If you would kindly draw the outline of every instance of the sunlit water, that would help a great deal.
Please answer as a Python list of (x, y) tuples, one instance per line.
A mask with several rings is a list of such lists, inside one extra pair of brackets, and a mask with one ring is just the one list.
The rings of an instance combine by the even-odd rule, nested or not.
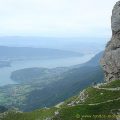
[(12, 62), (12, 63), (11, 67), (8, 67), (0, 68), (0, 86), (6, 85), (9, 84), (14, 84), (15, 82), (10, 79), (10, 76), (13, 71), (25, 68), (38, 67), (52, 68), (59, 67), (66, 67), (70, 66), (84, 63), (91, 59), (94, 55), (92, 54), (88, 55), (86, 55), (82, 57), (65, 58), (61, 59), (51, 59), (47, 60), (49, 59), (45, 60), (32, 60), (18, 61)]

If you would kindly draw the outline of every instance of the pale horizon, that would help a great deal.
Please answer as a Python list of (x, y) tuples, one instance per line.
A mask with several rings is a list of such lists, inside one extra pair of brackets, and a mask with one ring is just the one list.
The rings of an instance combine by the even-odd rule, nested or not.
[(47, 0), (41, 1), (43, 0), (23, 0), (19, 1), (13, 0), (3, 0), (5, 1), (0, 1), (0, 36), (29, 36), (50, 37), (55, 37), (59, 38), (76, 37), (103, 37), (109, 38), (111, 35), (111, 25), (110, 18), (112, 13), (112, 9), (116, 1), (117, 0), (108, 0), (104, 1), (104, 0), (99, 1), (93, 0), (89, 1), (89, 0), (84, 1), (82, 0), (50, 0), (52, 1)]

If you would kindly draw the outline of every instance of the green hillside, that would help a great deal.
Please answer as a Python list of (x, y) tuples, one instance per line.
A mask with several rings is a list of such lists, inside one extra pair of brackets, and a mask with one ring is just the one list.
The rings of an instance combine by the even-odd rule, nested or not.
[[(119, 110), (120, 108), (120, 86), (119, 81), (113, 81), (113, 82), (106, 84), (103, 85), (103, 84), (90, 87), (81, 92), (80, 94), (73, 97), (67, 100), (63, 103), (60, 105), (55, 106), (57, 107), (51, 108), (46, 108), (38, 110), (31, 112), (24, 113), (13, 111), (7, 113), (1, 120), (116, 120), (115, 117), (116, 117), (118, 112), (120, 112)], [(82, 99), (82, 94), (84, 94), (84, 98), (83, 96), (84, 100)], [(114, 87), (115, 86), (117, 87)]]
[(9, 85), (1, 87), (0, 88), (0, 105), (3, 105), (9, 108), (13, 107), (18, 108), (22, 111), (32, 111), (40, 108), (47, 107), (51, 107), (59, 103), (60, 102), (65, 100), (77, 94), (82, 90), (91, 85), (95, 82), (96, 83), (102, 82), (104, 78), (103, 72), (98, 63), (102, 54), (102, 52), (93, 57), (89, 62), (88, 62), (81, 65), (72, 66), (72, 67), (55, 68), (51, 69), (43, 68), (30, 68), (18, 70), (13, 72), (12, 77), (13, 77), (18, 80), (20, 84), (14, 85)]

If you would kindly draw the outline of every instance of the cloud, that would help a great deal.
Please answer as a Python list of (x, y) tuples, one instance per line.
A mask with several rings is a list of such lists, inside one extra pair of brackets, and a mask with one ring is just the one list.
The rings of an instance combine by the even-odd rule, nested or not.
[(114, 0), (99, 0), (101, 1), (93, 0), (42, 0), (18, 0), (20, 1), (12, 0), (0, 0), (0, 35), (22, 35), (31, 36), (29, 35), (37, 36), (59, 36), (57, 37), (63, 36), (67, 37), (72, 36), (72, 37), (85, 36), (101, 36), (101, 35), (105, 36), (109, 36), (110, 34), (110, 20), (111, 12), (112, 8), (116, 1)]

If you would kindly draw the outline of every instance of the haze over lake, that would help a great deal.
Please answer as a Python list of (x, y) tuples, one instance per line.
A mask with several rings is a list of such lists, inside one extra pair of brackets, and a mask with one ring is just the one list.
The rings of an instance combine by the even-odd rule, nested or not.
[[(94, 55), (103, 50), (106, 42), (106, 39), (104, 38), (52, 38), (32, 37), (17, 37), (13, 36), (15, 37), (0, 37), (0, 51), (1, 59), (7, 58), (9, 60), (11, 57), (13, 60), (15, 55), (15, 59), (19, 59), (18, 60), (25, 57), (27, 58), (28, 56), (28, 59), (20, 61), (12, 60), (11, 67), (8, 67), (0, 68), (0, 85), (4, 85), (11, 84), (15, 83), (10, 79), (11, 74), (13, 71), (25, 68), (40, 67), (50, 68), (61, 67), (65, 67), (74, 65), (81, 64), (91, 59)], [(28, 48), (26, 47), (32, 47), (28, 49), (31, 51), (30, 52), (26, 52)], [(36, 59), (35, 61), (34, 57), (40, 57), (40, 59)], [(45, 54), (46, 56), (45, 58), (49, 57), (47, 58), (49, 59), (43, 59)], [(1, 47), (3, 46), (9, 46), (7, 47)], [(23, 47), (25, 48), (20, 48), (19, 50), (19, 47)], [(35, 48), (37, 49), (31, 49), (33, 48)], [(38, 49), (36, 48), (40, 48), (41, 49)], [(52, 51), (51, 52), (51, 53), (48, 52)], [(54, 54), (54, 55), (52, 54), (53, 52)], [(36, 55), (36, 56), (33, 55), (37, 54)], [(54, 56), (55, 58), (52, 57)], [(41, 51), (42, 49), (42, 53)]]
[(8, 67), (0, 68), (0, 84), (1, 86), (4, 85), (16, 83), (10, 79), (10, 76), (13, 71), (25, 68), (40, 67), (50, 68), (61, 67), (65, 67), (74, 65), (79, 64), (81, 64), (91, 59), (94, 55), (95, 54), (87, 54), (89, 55), (85, 55), (81, 57), (74, 57), (68, 58), (54, 59), (34, 60), (30, 60), (14, 61), (12, 62), (11, 67)]

